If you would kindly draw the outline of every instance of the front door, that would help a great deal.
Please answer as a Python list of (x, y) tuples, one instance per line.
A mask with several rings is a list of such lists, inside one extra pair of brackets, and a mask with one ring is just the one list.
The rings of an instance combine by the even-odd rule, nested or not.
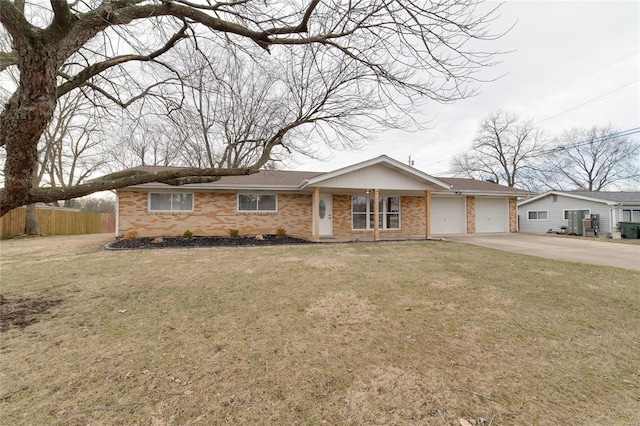
[(319, 202), (318, 207), (319, 219), (319, 234), (322, 236), (332, 236), (332, 194), (320, 194)]

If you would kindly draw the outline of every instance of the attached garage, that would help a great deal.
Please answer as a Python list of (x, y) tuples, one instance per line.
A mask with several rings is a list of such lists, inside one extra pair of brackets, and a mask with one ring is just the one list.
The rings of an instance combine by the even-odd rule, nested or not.
[(449, 234), (462, 234), (466, 233), (466, 215), (465, 198), (460, 196), (455, 197), (432, 197), (431, 202), (431, 232), (436, 235), (440, 234), (444, 235)]
[(509, 232), (509, 223), (508, 219), (509, 215), (508, 199), (503, 198), (476, 197), (475, 201), (476, 233), (500, 233)]

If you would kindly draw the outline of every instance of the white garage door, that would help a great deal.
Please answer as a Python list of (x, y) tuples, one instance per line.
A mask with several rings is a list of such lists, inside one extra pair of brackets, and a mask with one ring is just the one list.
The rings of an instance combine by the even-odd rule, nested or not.
[(476, 197), (475, 202), (476, 226), (476, 233), (499, 233), (508, 232), (508, 200), (505, 198), (482, 198)]
[(464, 197), (447, 197), (435, 198), (431, 198), (431, 234), (462, 234), (466, 233), (466, 210)]

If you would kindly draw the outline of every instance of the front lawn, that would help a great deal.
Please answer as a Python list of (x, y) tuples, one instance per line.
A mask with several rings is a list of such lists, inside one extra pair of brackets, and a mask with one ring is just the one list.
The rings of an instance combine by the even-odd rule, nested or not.
[[(12, 424), (203, 424), (426, 424), (459, 425), (462, 418), (478, 425), (568, 424), (637, 424), (640, 419), (640, 273), (629, 270), (553, 261), (449, 242), (358, 243), (238, 248), (178, 249), (104, 252), (105, 236), (41, 238), (0, 242), (2, 332), (0, 384), (0, 424)], [(58, 301), (24, 314), (24, 320), (12, 323), (18, 303)]]

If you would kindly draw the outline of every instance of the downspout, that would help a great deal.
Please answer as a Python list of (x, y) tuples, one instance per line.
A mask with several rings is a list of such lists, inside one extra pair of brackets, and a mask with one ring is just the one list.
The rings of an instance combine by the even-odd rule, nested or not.
[(616, 227), (615, 225), (616, 221), (616, 209), (617, 209), (623, 204), (621, 203), (616, 203), (610, 207), (610, 232), (613, 237), (614, 228), (615, 229)]

